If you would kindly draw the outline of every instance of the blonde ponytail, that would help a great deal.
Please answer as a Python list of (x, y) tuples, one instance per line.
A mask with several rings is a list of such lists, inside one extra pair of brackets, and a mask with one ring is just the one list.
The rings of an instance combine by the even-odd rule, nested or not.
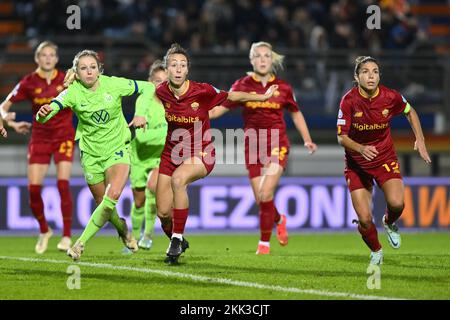
[(66, 88), (75, 81), (76, 77), (76, 72), (71, 68), (72, 69), (68, 69), (65, 76), (63, 84)]

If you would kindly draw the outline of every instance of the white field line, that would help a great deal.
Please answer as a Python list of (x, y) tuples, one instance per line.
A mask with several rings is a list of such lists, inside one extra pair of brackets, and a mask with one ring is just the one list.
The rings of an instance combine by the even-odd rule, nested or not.
[(101, 263), (79, 262), (72, 262), (65, 260), (60, 260), (44, 259), (21, 257), (5, 256), (0, 256), (0, 259), (7, 260), (13, 260), (25, 262), (35, 262), (58, 264), (75, 264), (80, 266), (84, 266), (102, 269), (126, 271), (132, 271), (140, 273), (147, 273), (156, 274), (161, 276), (187, 279), (198, 282), (224, 284), (233, 286), (244, 287), (283, 292), (295, 293), (331, 297), (338, 297), (365, 300), (403, 300), (402, 298), (377, 296), (340, 292), (336, 292), (324, 290), (308, 289), (302, 289), (291, 287), (286, 287), (275, 285), (268, 285), (259, 283), (233, 280), (224, 278), (216, 278), (197, 275), (163, 270), (151, 269), (126, 266), (121, 266)]

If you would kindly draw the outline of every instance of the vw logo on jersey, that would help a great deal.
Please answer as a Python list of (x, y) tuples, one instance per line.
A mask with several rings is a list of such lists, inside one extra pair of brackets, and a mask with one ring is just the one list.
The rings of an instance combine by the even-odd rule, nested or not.
[(110, 117), (109, 113), (105, 110), (100, 110), (95, 112), (91, 115), (91, 119), (98, 124), (104, 124), (108, 122), (110, 118)]

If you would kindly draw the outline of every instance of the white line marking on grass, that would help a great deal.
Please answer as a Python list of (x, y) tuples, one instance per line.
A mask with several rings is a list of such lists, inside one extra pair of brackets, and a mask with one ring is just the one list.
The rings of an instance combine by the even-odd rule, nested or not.
[[(103, 269), (130, 271), (133, 271), (143, 273), (150, 273), (169, 277), (173, 277), (187, 279), (194, 281), (208, 283), (225, 284), (233, 286), (253, 288), (259, 289), (293, 293), (307, 294), (331, 297), (338, 297), (365, 300), (403, 300), (402, 298), (377, 296), (340, 292), (336, 292), (324, 290), (308, 289), (302, 289), (291, 287), (284, 287), (276, 285), (269, 285), (258, 283), (234, 280), (223, 278), (216, 278), (190, 274), (170, 271), (115, 265), (102, 263), (76, 262), (77, 265)], [(13, 260), (27, 262), (38, 262), (58, 264), (72, 264), (75, 262), (64, 260), (43, 259), (22, 257), (4, 256), (0, 256), (0, 259), (7, 260)]]

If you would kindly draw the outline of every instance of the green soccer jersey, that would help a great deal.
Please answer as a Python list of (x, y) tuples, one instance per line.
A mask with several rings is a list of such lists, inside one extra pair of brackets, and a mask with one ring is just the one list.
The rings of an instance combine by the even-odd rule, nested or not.
[(130, 141), (131, 135), (127, 122), (123, 114), (121, 103), (122, 96), (128, 96), (139, 93), (144, 97), (143, 104), (150, 101), (153, 97), (155, 92), (155, 86), (150, 82), (130, 80), (125, 78), (100, 75), (98, 80), (100, 85), (93, 91), (85, 87), (78, 81), (73, 82), (68, 88), (60, 93), (49, 105), (54, 109), (47, 117), (43, 118), (35, 117), (38, 122), (44, 123), (54, 116), (64, 108), (71, 108), (78, 117), (77, 137), (79, 137), (79, 144), (80, 150), (89, 154), (97, 156), (102, 156), (109, 153), (118, 147)]
[(147, 122), (146, 130), (136, 130), (136, 139), (138, 144), (143, 145), (162, 145), (165, 143), (165, 139), (167, 132), (167, 123), (165, 117), (165, 111), (162, 104), (155, 95), (149, 99), (147, 94), (141, 95), (137, 98), (136, 105), (135, 116), (142, 116), (146, 118)]

